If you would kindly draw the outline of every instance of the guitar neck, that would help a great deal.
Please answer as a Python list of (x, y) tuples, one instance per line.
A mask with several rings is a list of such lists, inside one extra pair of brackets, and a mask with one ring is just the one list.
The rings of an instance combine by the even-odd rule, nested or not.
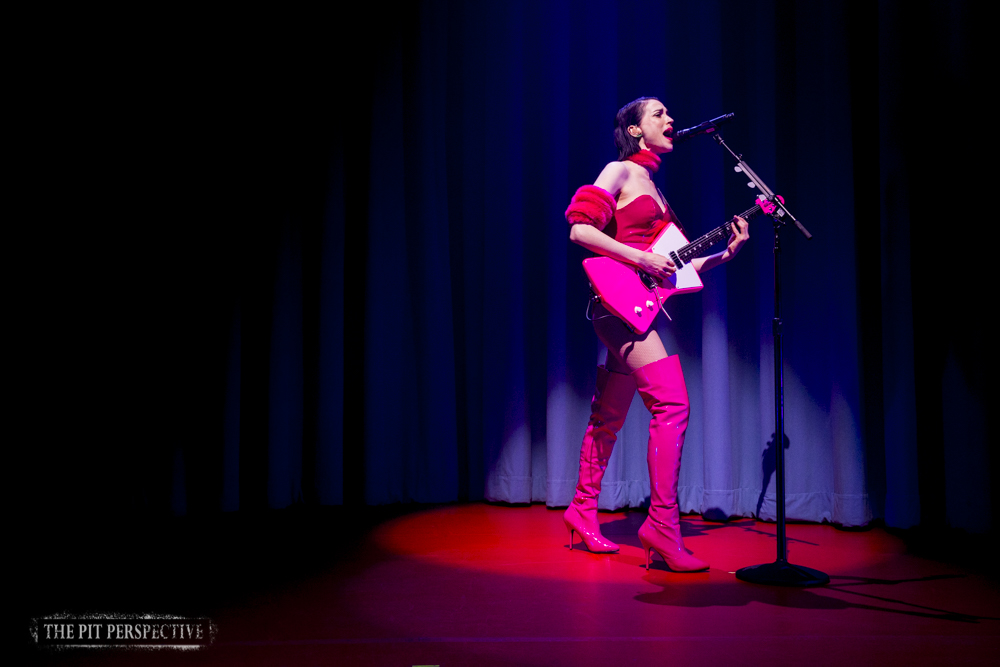
[[(707, 249), (718, 242), (729, 238), (733, 233), (733, 221), (727, 221), (726, 223), (702, 236), (675, 252), (683, 262), (687, 262), (694, 258), (701, 256)], [(738, 216), (748, 221), (755, 217), (762, 211), (759, 203)]]

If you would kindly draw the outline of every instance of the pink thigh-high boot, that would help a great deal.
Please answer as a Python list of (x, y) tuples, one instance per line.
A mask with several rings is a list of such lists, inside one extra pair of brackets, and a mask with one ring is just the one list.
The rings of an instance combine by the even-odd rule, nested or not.
[(570, 550), (573, 545), (573, 532), (578, 533), (589, 550), (595, 553), (609, 553), (618, 551), (619, 546), (602, 537), (597, 518), (597, 509), (601, 483), (619, 431), (624, 423), (636, 386), (631, 375), (610, 372), (603, 367), (598, 367), (597, 386), (592, 402), (592, 412), (583, 441), (580, 460), (579, 480), (574, 498), (564, 515), (564, 522), (570, 533)]
[(651, 414), (647, 460), (650, 478), (651, 502), (648, 517), (639, 530), (639, 538), (646, 552), (646, 567), (648, 571), (651, 555), (650, 550), (654, 550), (661, 555), (672, 570), (682, 572), (705, 570), (710, 566), (689, 553), (684, 547), (680, 529), (680, 514), (677, 499), (678, 480), (682, 451), (689, 413), (688, 396), (678, 356), (670, 356), (643, 366), (632, 373), (644, 403)]

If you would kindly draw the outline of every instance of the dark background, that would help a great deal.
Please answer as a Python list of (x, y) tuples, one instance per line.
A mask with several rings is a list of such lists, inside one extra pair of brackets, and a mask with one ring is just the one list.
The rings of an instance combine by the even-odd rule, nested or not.
[[(13, 195), (24, 204), (8, 219), (12, 341), (9, 449), (14, 521), (30, 550), (73, 552), (72, 536), (170, 524), (170, 516), (213, 517), (228, 509), (258, 516), (269, 507), (269, 441), (288, 404), (301, 408), (301, 491), (295, 506), (364, 506), (377, 497), (365, 467), (384, 444), (365, 439), (366, 395), (352, 389), (374, 381), (364, 350), (393, 339), (366, 335), (374, 287), (359, 278), (392, 255), (370, 245), (373, 174), (402, 146), (409, 220), (431, 223), (434, 208), (421, 198), (420, 155), (434, 145), (448, 158), (444, 177), (459, 186), (468, 166), (509, 171), (521, 166), (490, 164), (491, 125), (505, 110), (485, 107), (475, 91), (482, 72), (501, 73), (516, 66), (498, 56), (504, 39), (526, 39), (580, 63), (570, 81), (573, 114), (588, 101), (578, 95), (605, 67), (576, 36), (610, 30), (600, 12), (615, 14), (618, 43), (655, 38), (656, 29), (633, 17), (660, 10), (652, 3), (570, 3), (567, 34), (531, 37), (533, 5), (485, 9), (470, 3), (411, 3), (379, 8), (363, 24), (336, 17), (223, 15), (25, 16), (15, 84), (19, 122), (9, 129), (19, 145)], [(840, 33), (851, 95), (843, 140), (852, 142), (854, 162), (829, 167), (852, 170), (856, 218), (857, 296), (869, 493), (879, 518), (895, 472), (885, 466), (886, 447), (906, 448), (918, 465), (919, 495), (901, 501), (919, 507), (919, 526), (944, 534), (955, 512), (974, 516), (970, 524), (995, 533), (997, 459), (985, 385), (995, 346), (987, 338), (995, 231), (987, 207), (984, 71), (987, 23), (977, 2), (836, 3), (846, 20)], [(720, 32), (732, 87), (720, 112), (733, 110), (747, 78), (747, 54), (773, 47), (777, 81), (802, 80), (792, 44), (811, 38), (795, 33), (833, 3), (719, 3), (712, 29)], [(481, 499), (487, 456), (469, 423), (483, 418), (461, 391), (450, 422), (456, 446), (409, 453), (429, 466), (454, 470), (439, 502)], [(469, 266), (458, 261), (480, 222), (457, 215), (464, 197), (494, 196), (467, 183), (453, 189), (450, 254), (456, 312), (470, 302)], [(778, 182), (790, 175), (787, 123), (814, 123), (791, 86), (776, 90)], [(912, 440), (888, 442), (886, 420), (899, 418), (885, 391), (908, 358), (915, 406), (902, 416), (912, 424)], [(273, 394), (275, 337), (291, 336), (302, 360), (298, 394)], [(453, 321), (454, 374), (460, 388), (478, 380), (468, 359), (479, 335)], [(432, 368), (441, 360), (419, 308), (407, 303), (417, 324), (413, 340), (418, 368)], [(427, 45), (444, 40), (458, 57), (441, 57), (435, 66), (450, 85), (419, 79)], [(620, 105), (650, 91), (623, 56), (618, 62)], [(979, 474), (973, 478), (948, 478), (946, 447)], [(528, 113), (524, 151), (546, 151), (544, 136)], [(670, 3), (671, 20), (682, 25), (704, 20), (690, 5)], [(290, 334), (280, 326), (291, 297), (301, 313), (301, 328)], [(765, 10), (775, 25), (767, 40), (746, 28)], [(399, 109), (376, 107), (386, 84), (400, 93)], [(278, 267), (289, 261), (298, 268), (296, 284), (283, 283)], [(239, 425), (239, 457), (227, 458), (225, 441)], [(403, 247), (412, 272), (431, 271), (417, 261), (420, 248)], [(591, 132), (588, 116), (570, 120), (575, 135)], [(897, 306), (899, 285), (912, 291), (912, 309)], [(608, 115), (599, 108), (592, 133), (604, 137)], [(333, 312), (325, 295), (332, 284), (342, 296)], [(894, 340), (900, 331), (912, 333), (912, 350)], [(581, 159), (579, 183), (594, 169)], [(232, 410), (233, 387), (239, 387), (239, 414)], [(298, 254), (281, 257), (291, 237)], [(750, 132), (748, 125), (733, 125), (733, 137)], [(548, 85), (529, 76), (527, 87)]]

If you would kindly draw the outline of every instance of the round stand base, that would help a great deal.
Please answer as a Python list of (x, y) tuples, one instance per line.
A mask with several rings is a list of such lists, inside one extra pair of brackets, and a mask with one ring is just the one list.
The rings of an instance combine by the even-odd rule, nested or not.
[(799, 587), (818, 586), (828, 584), (830, 580), (828, 575), (816, 569), (791, 564), (786, 561), (775, 561), (777, 562), (745, 567), (736, 571), (736, 577), (741, 580), (752, 583), (768, 585), (793, 586)]

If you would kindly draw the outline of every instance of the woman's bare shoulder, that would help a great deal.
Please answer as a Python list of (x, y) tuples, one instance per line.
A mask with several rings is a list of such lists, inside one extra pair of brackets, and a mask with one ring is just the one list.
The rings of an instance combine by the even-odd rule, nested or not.
[(615, 195), (619, 193), (622, 187), (628, 179), (629, 175), (629, 170), (625, 163), (620, 161), (615, 161), (607, 164), (593, 184)]

